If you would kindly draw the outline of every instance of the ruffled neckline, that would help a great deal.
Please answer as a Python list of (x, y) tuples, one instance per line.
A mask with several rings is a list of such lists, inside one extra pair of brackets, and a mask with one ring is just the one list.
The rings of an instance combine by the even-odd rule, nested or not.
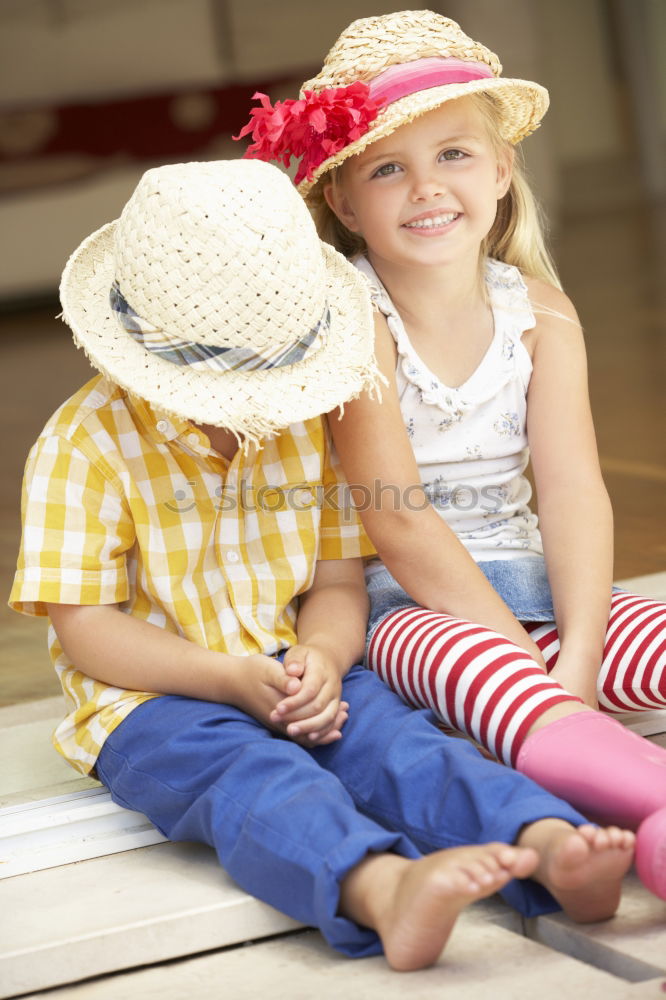
[(387, 291), (367, 258), (363, 257), (354, 262), (356, 266), (368, 279), (373, 303), (386, 317), (398, 351), (398, 364), (405, 378), (419, 390), (424, 403), (436, 405), (456, 421), (467, 411), (493, 397), (514, 376), (516, 369), (515, 351), (526, 351), (520, 339), (525, 331), (535, 326), (535, 319), (529, 300), (528, 291), (518, 267), (493, 259), (486, 259), (485, 277), (494, 323), (494, 336), (484, 356), (475, 370), (464, 383), (457, 387), (446, 386), (425, 364), (412, 345), (400, 316), (392, 302)]

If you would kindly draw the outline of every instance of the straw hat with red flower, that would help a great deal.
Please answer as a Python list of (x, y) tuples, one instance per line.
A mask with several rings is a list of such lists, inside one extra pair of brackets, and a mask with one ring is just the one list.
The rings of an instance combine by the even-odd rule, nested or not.
[(538, 127), (549, 103), (547, 90), (534, 82), (500, 77), (502, 67), (496, 54), (467, 36), (456, 22), (428, 10), (406, 11), (356, 20), (341, 35), (329, 53), (319, 74), (304, 84), (298, 99), (272, 103), (265, 94), (254, 94), (261, 103), (237, 137), (253, 136), (245, 157), (274, 160), (288, 167), (293, 159), (299, 161), (294, 183), (305, 198), (320, 178), (337, 165), (408, 122), (450, 100), (476, 93), (490, 94), (496, 103), (502, 137), (515, 144)]

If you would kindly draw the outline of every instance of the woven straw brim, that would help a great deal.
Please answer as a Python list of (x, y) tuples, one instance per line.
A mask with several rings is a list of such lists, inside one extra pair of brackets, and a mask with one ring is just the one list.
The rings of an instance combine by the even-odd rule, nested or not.
[(112, 222), (89, 236), (69, 259), (61, 278), (60, 293), (64, 319), (71, 328), (76, 343), (105, 377), (164, 412), (195, 423), (224, 427), (254, 443), (294, 423), (325, 413), (377, 384), (378, 374), (374, 358), (374, 326), (368, 286), (364, 278), (344, 257), (327, 244), (321, 243), (327, 278), (327, 291), (331, 317), (330, 329), (319, 349), (295, 365), (254, 372), (198, 371), (169, 362), (147, 351), (120, 326), (109, 305), (109, 292), (115, 276), (114, 233), (117, 222)]
[(517, 79), (486, 78), (458, 84), (449, 84), (416, 92), (394, 102), (381, 112), (364, 135), (330, 157), (317, 168), (310, 180), (303, 180), (298, 186), (299, 193), (307, 200), (307, 195), (323, 176), (349, 158), (360, 153), (373, 143), (390, 135), (402, 126), (450, 101), (473, 94), (487, 93), (492, 95), (499, 108), (500, 133), (505, 140), (515, 145), (537, 128), (549, 106), (548, 90), (536, 83)]

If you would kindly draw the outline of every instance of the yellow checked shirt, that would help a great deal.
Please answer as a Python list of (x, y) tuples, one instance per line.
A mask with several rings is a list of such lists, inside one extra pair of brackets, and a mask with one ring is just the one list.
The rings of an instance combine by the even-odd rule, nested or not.
[[(324, 421), (318, 418), (294, 425), (245, 457), (239, 450), (231, 463), (212, 450), (206, 436), (192, 425), (156, 411), (98, 375), (62, 406), (50, 420), (28, 456), (23, 491), (23, 538), (9, 605), (21, 613), (45, 616), (47, 603), (90, 605), (118, 603), (123, 611), (172, 631), (208, 649), (238, 655), (262, 652), (271, 656), (295, 643), (296, 597), (310, 586), (317, 560), (356, 557), (373, 553), (330, 455)], [(51, 627), (48, 645), (70, 712), (54, 733), (54, 745), (75, 768), (87, 774), (93, 767), (104, 740), (132, 709), (155, 694), (119, 689), (91, 679), (69, 662)]]

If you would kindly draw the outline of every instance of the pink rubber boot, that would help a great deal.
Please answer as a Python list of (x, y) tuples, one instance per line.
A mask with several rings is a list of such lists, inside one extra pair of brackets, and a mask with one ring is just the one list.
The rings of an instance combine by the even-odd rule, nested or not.
[(638, 831), (636, 846), (636, 869), (643, 883), (660, 898), (666, 899), (666, 750), (638, 736), (609, 717), (591, 711), (572, 714), (547, 725), (528, 736), (517, 755), (516, 769), (559, 797), (569, 802), (586, 815), (605, 825), (613, 824)]
[(635, 865), (637, 873), (644, 885), (660, 898), (666, 900), (666, 808), (662, 808), (645, 819), (638, 829), (635, 854)]

